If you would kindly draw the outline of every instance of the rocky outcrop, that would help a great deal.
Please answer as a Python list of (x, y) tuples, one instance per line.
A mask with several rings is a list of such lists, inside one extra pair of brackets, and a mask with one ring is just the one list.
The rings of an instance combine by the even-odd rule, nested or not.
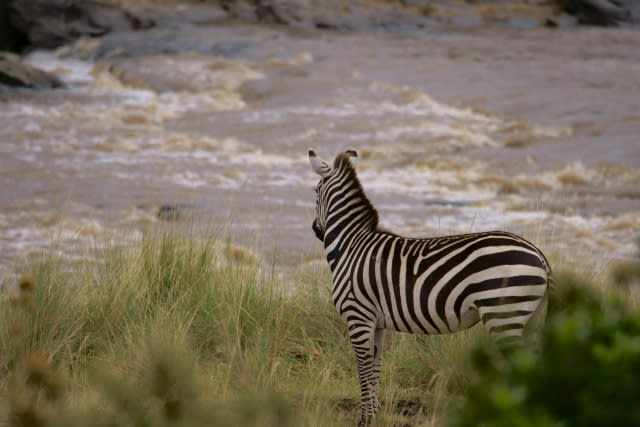
[(219, 4), (234, 18), (246, 21), (280, 24), (294, 27), (354, 30), (374, 30), (395, 31), (412, 30), (418, 28), (437, 28), (440, 24), (457, 26), (492, 25), (526, 26), (530, 27), (552, 23), (556, 26), (572, 22), (563, 17), (562, 12), (576, 16), (578, 23), (589, 25), (629, 25), (640, 24), (640, 0), (431, 0), (404, 0), (396, 1), (374, 0), (326, 0), (319, 2), (308, 0), (218, 0)]
[(17, 50), (17, 47), (23, 44), (23, 40), (20, 39), (21, 35), (17, 33), (16, 29), (11, 24), (9, 16), (9, 9), (6, 1), (0, 1), (0, 51), (13, 51)]
[[(192, 0), (195, 11), (204, 14), (202, 18), (191, 20), (199, 25), (214, 25), (227, 17), (249, 22), (283, 25), (296, 28), (321, 28), (358, 31), (412, 32), (428, 30), (439, 31), (457, 27), (492, 25), (519, 27), (552, 26), (573, 26), (576, 22), (587, 25), (640, 25), (640, 0), (348, 0), (210, 0), (206, 2)], [(100, 36), (112, 32), (122, 35), (124, 41), (131, 30), (153, 27), (153, 19), (144, 16), (156, 16), (159, 22), (175, 15), (190, 19), (188, 15), (181, 15), (190, 7), (178, 10), (168, 2), (149, 11), (133, 13), (115, 6), (114, 0), (0, 0), (0, 50), (22, 51), (28, 48), (55, 48), (83, 36)], [(247, 46), (217, 43), (215, 49), (228, 56)], [(127, 46), (123, 47), (130, 55), (144, 49), (155, 52), (156, 47), (139, 45), (133, 50)], [(171, 38), (173, 29), (164, 26), (167, 49), (174, 49)], [(207, 48), (207, 40), (201, 40), (196, 50), (203, 53)]]
[[(145, 28), (153, 25), (153, 21), (136, 16), (129, 12), (108, 4), (90, 0), (8, 0), (4, 0), (4, 19), (10, 27), (4, 31), (11, 36), (14, 50), (22, 49), (27, 47), (54, 48), (58, 47), (82, 36), (100, 36), (111, 31), (118, 31)], [(0, 39), (0, 45), (9, 43), (4, 43)], [(18, 39), (20, 43), (16, 46)]]
[(640, 24), (640, 0), (557, 0), (566, 12), (576, 16), (580, 23), (588, 25), (612, 26), (625, 25), (636, 25)]
[(35, 88), (60, 88), (65, 85), (54, 75), (26, 64), (20, 57), (14, 54), (6, 52), (0, 52), (0, 85), (16, 87)]
[(305, 0), (219, 0), (220, 5), (234, 18), (247, 21), (281, 24), (293, 27), (312, 28), (325, 28), (343, 30), (378, 30), (401, 31), (405, 29), (411, 29), (427, 27), (432, 21), (422, 14), (392, 2), (366, 1), (357, 0), (346, 2), (339, 0), (327, 0), (320, 2)]

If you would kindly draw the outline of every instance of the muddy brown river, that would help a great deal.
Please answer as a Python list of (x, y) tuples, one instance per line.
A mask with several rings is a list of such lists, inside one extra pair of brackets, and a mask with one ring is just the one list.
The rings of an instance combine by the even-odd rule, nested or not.
[(0, 277), (7, 280), (36, 254), (52, 251), (71, 261), (92, 258), (100, 245), (131, 244), (150, 230), (176, 227), (194, 235), (228, 237), (274, 264), (293, 265), (321, 255), (322, 249), (311, 230), (316, 179), (305, 158), (309, 146), (329, 160), (339, 151), (352, 147), (360, 151), (359, 176), (385, 227), (407, 235), (431, 236), (494, 229), (518, 232), (540, 245), (558, 267), (579, 266), (597, 274), (615, 262), (634, 257), (640, 224), (640, 48), (640, 30), (592, 28), (554, 29), (481, 28), (408, 34), (323, 32), (236, 24), (214, 25), (192, 14), (145, 33), (115, 34), (98, 41), (83, 40), (52, 52), (33, 52), (27, 61), (58, 74), (69, 88), (61, 91), (0, 91)]

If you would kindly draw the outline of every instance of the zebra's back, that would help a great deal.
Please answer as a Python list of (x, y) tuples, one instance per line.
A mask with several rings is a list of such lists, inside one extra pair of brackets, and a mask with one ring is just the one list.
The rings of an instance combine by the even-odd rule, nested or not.
[(379, 327), (406, 332), (436, 334), (454, 332), (471, 326), (481, 320), (493, 334), (508, 335), (510, 330), (520, 330), (545, 294), (550, 271), (545, 257), (535, 246), (519, 236), (504, 232), (487, 232), (428, 239), (412, 239), (381, 232), (369, 241), (359, 242), (367, 250), (353, 251), (362, 255), (351, 260), (355, 299), (370, 301), (375, 308)]

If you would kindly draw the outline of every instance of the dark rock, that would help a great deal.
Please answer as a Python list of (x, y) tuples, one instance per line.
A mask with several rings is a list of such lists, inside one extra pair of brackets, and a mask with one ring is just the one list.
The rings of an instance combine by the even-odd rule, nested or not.
[(549, 17), (544, 21), (544, 25), (551, 28), (566, 28), (575, 27), (578, 23), (576, 18), (572, 15), (565, 13), (563, 13), (558, 15)]
[[(285, 25), (292, 27), (334, 29), (341, 30), (406, 32), (426, 28), (438, 28), (438, 24), (458, 26), (475, 26), (487, 23), (506, 25), (517, 28), (529, 28), (541, 25), (552, 26), (572, 26), (569, 20), (554, 17), (558, 10), (554, 4), (567, 13), (575, 16), (580, 24), (595, 25), (636, 25), (640, 23), (640, 0), (529, 0), (525, 2), (513, 0), (408, 0), (381, 2), (373, 2), (365, 0), (326, 0), (319, 2), (304, 0), (218, 0), (219, 4), (234, 18), (246, 21)], [(478, 16), (482, 12), (487, 16)]]
[(111, 5), (89, 0), (9, 0), (6, 9), (8, 16), (8, 22), (16, 36), (21, 38), (25, 45), (17, 48), (35, 47), (46, 48), (55, 48), (67, 43), (81, 36), (100, 36), (111, 31), (118, 31), (147, 28), (153, 25), (154, 21), (136, 16), (129, 12)]
[(63, 88), (65, 85), (55, 75), (36, 68), (23, 62), (19, 56), (8, 52), (0, 52), (0, 84), (7, 86), (33, 88)]
[(302, 0), (218, 0), (222, 7), (234, 18), (248, 21), (286, 25), (291, 27), (345, 30), (380, 30), (398, 32), (425, 28), (434, 22), (430, 19), (405, 7), (396, 5), (391, 2), (387, 4), (374, 4), (364, 1), (345, 2), (340, 0), (326, 0), (322, 2), (314, 2)]
[(17, 51), (18, 47), (25, 43), (24, 37), (16, 31), (16, 29), (12, 26), (10, 21), (8, 3), (4, 0), (0, 2), (0, 51)]
[(158, 219), (166, 221), (176, 221), (184, 217), (188, 212), (193, 212), (194, 206), (187, 204), (163, 204), (158, 210), (156, 215)]
[(640, 24), (640, 0), (558, 0), (564, 11), (570, 14), (575, 15), (580, 23), (588, 25), (609, 26)]
[(236, 40), (223, 40), (211, 42), (211, 34), (206, 28), (190, 27), (187, 32), (183, 29), (157, 28), (147, 31), (143, 34), (131, 32), (113, 33), (102, 38), (95, 54), (96, 59), (119, 57), (134, 57), (146, 55), (159, 55), (178, 54), (184, 52), (196, 52), (200, 54), (230, 58), (243, 57), (249, 50), (259, 48), (259, 44), (240, 39)]

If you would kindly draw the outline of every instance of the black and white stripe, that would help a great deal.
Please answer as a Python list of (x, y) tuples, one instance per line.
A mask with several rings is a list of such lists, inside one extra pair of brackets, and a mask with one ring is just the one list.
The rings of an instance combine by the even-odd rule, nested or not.
[(437, 334), (456, 332), (481, 322), (503, 349), (521, 343), (525, 325), (544, 300), (551, 277), (548, 262), (539, 249), (516, 234), (497, 231), (424, 239), (406, 238), (381, 229), (378, 225), (378, 214), (366, 196), (358, 179), (354, 165), (357, 153), (351, 150), (338, 155), (332, 167), (310, 150), (309, 157), (312, 169), (322, 177), (316, 188), (316, 218), (313, 223), (314, 234), (323, 242), (327, 259), (333, 275), (332, 299), (340, 315), (347, 323), (350, 336), (357, 358), (362, 400), (360, 425), (368, 425), (378, 409), (377, 391), (384, 329), (414, 333)]

